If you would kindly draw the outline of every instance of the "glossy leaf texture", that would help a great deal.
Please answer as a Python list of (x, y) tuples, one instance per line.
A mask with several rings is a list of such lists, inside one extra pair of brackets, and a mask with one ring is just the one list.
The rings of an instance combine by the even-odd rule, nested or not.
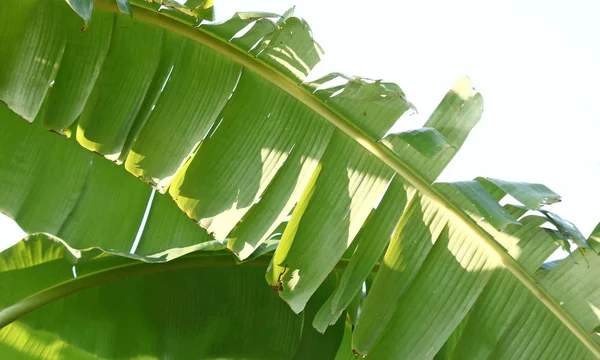
[[(305, 79), (323, 54), (306, 23), (289, 12), (282, 16), (266, 13), (240, 13), (224, 23), (199, 23), (175, 7), (133, 3), (133, 18), (121, 14), (113, 0), (96, 0), (90, 28), (79, 34), (80, 18), (60, 0), (10, 0), (0, 3), (0, 98), (13, 112), (34, 125), (18, 124), (10, 110), (1, 109), (4, 136), (0, 206), (27, 228), (55, 233), (77, 248), (95, 246), (127, 253), (132, 245), (150, 195), (149, 183), (160, 193), (150, 206), (150, 215), (135, 253), (144, 254), (211, 242), (218, 250), (227, 247), (243, 262), (270, 248), (275, 233), (280, 240), (266, 272), (267, 283), (297, 314), (304, 310), (317, 330), (324, 331), (332, 324), (351, 323), (340, 358), (352, 353), (373, 358), (431, 358), (438, 354), (462, 354), (473, 335), (491, 334), (483, 351), (499, 358), (561, 358), (570, 353), (582, 358), (600, 356), (592, 331), (600, 324), (589, 313), (560, 305), (566, 285), (558, 280), (572, 268), (556, 265), (553, 281), (541, 282), (536, 271), (559, 243), (569, 238), (584, 247), (587, 241), (574, 225), (539, 207), (558, 201), (558, 196), (542, 185), (482, 179), (451, 184), (433, 184), (481, 117), (484, 102), (467, 77), (461, 77), (422, 128), (402, 135), (385, 136), (394, 123), (412, 107), (397, 84), (334, 73), (312, 82)], [(595, 294), (581, 292), (575, 302), (597, 308)], [(523, 337), (506, 333), (515, 319), (522, 320)], [(500, 198), (509, 193), (523, 205), (499, 206)], [(510, 293), (523, 295), (510, 311), (495, 313), (511, 302)], [(117, 166), (81, 149), (79, 145), (125, 167), (131, 176)], [(541, 211), (546, 217), (522, 217), (528, 209)], [(323, 290), (333, 273), (339, 276), (339, 284)], [(479, 312), (496, 314), (488, 321), (478, 322)], [(363, 283), (368, 282), (366, 298), (360, 299)], [(194, 221), (178, 217), (176, 206)], [(598, 269), (589, 266), (587, 275), (596, 277)], [(69, 137), (43, 133), (38, 126)], [(565, 341), (552, 342), (553, 333)], [(43, 207), (33, 206), (39, 196)]]

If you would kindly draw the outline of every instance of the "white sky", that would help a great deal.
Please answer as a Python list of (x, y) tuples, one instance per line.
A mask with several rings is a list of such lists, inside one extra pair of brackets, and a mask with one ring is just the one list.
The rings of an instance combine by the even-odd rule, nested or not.
[[(600, 3), (593, 1), (466, 1), (413, 1), (272, 0), (234, 1), (216, 0), (217, 17), (224, 20), (236, 11), (267, 11), (281, 13), (296, 4), (296, 14), (305, 18), (311, 26), (316, 39), (326, 51), (325, 59), (316, 69), (318, 74), (336, 71), (372, 78), (380, 78), (398, 83), (420, 113), (403, 120), (402, 128), (420, 127), (459, 75), (468, 75), (485, 99), (484, 116), (461, 151), (439, 180), (443, 181), (466, 180), (479, 176), (495, 177), (506, 180), (544, 183), (563, 197), (563, 202), (548, 208), (573, 222), (587, 235), (600, 220), (600, 211), (596, 210), (600, 201), (600, 162), (597, 137), (600, 133), (599, 113), (596, 106), (600, 98), (600, 44), (598, 40)], [(0, 250), (24, 235), (12, 221), (0, 215)]]

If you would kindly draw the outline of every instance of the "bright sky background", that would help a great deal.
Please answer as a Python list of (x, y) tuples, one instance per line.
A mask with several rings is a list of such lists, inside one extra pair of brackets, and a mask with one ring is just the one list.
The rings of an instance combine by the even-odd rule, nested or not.
[[(485, 114), (461, 151), (439, 180), (443, 181), (468, 180), (480, 175), (507, 180), (544, 183), (563, 197), (563, 202), (548, 208), (575, 223), (587, 237), (600, 218), (600, 201), (599, 114), (597, 105), (600, 101), (600, 23), (597, 19), (600, 9), (600, 2), (579, 0), (565, 1), (428, 1), (270, 0), (237, 1), (216, 0), (217, 18), (222, 19), (229, 17), (236, 11), (267, 11), (281, 13), (296, 4), (296, 14), (305, 18), (311, 26), (315, 37), (325, 50), (325, 59), (315, 70), (318, 75), (334, 71), (397, 82), (420, 112), (403, 120), (402, 128), (415, 128), (421, 125), (460, 75), (468, 75), (485, 99)], [(0, 250), (24, 235), (13, 222), (0, 214)]]

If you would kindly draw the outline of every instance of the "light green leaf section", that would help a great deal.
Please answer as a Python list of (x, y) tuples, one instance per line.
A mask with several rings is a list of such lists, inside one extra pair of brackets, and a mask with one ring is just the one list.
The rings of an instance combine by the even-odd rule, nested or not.
[[(317, 168), (334, 131), (333, 127), (329, 126), (313, 113), (293, 100), (286, 94), (279, 92), (273, 94), (272, 99), (281, 99), (282, 104), (290, 104), (279, 110), (271, 105), (263, 108), (258, 99), (253, 108), (262, 110), (262, 119), (278, 118), (286, 123), (289, 130), (305, 128), (311, 131), (302, 131), (295, 134), (290, 131), (283, 136), (278, 141), (287, 140), (287, 146), (290, 152), (285, 161), (277, 172), (267, 188), (262, 193), (260, 201), (249, 210), (240, 223), (229, 234), (229, 248), (237, 254), (242, 259), (247, 258), (291, 211), (300, 198)], [(248, 92), (255, 93), (251, 97), (262, 97), (261, 93), (247, 88)], [(243, 141), (244, 146), (240, 146), (243, 152), (247, 142)], [(240, 185), (247, 187), (248, 183)], [(241, 134), (244, 138), (248, 134)]]
[[(0, 211), (16, 220), (25, 231), (30, 233), (41, 231), (55, 233), (59, 231), (74, 207), (82, 191), (95, 155), (85, 151), (74, 142), (41, 130), (38, 125), (25, 122), (18, 116), (6, 108), (5, 104), (0, 104), (0, 119), (2, 119), (2, 128), (0, 135)], [(70, 189), (66, 194), (60, 189)]]
[[(260, 260), (237, 267), (230, 254), (219, 252), (195, 252), (173, 260), (168, 253), (137, 257), (107, 252), (97, 248), (79, 251), (71, 248), (58, 239), (44, 234), (36, 234), (29, 237), (0, 254), (0, 279), (4, 290), (0, 294), (0, 324), (7, 325), (7, 321), (18, 320), (0, 330), (0, 354), (1, 358), (24, 359), (72, 358), (116, 359), (129, 358), (159, 359), (168, 354), (177, 358), (232, 358), (293, 359), (309, 349), (318, 349), (324, 353), (336, 354), (342, 335), (343, 327), (324, 336), (303, 325), (303, 315), (295, 315), (264, 283), (263, 277), (265, 262)], [(73, 265), (77, 275), (73, 275)]]
[[(358, 244), (335, 292), (323, 306), (313, 324), (319, 331), (324, 331), (327, 325), (335, 322), (342, 312), (351, 302), (355, 294), (361, 290), (363, 283), (381, 257), (393, 234), (409, 200), (414, 196), (414, 190), (401, 177), (395, 176), (392, 180), (381, 202), (371, 215), (355, 241)], [(482, 109), (482, 103), (481, 96), (477, 94), (473, 97), (470, 92), (465, 94), (464, 86), (473, 88), (467, 78), (461, 78), (454, 87), (443, 99), (425, 125), (427, 127), (438, 129), (452, 146), (435, 159), (428, 158), (421, 153), (408, 147), (402, 138), (392, 138), (391, 144), (402, 150), (399, 154), (408, 162), (420, 167), (429, 180), (433, 182), (453, 157), (457, 150), (461, 147), (470, 131), (480, 118)]]
[[(222, 56), (188, 39), (166, 32), (160, 67), (161, 74), (156, 73), (151, 90), (153, 94), (148, 94), (144, 108), (138, 115), (135, 134), (129, 135), (133, 143), (125, 164), (126, 169), (143, 180), (156, 186), (159, 191), (164, 192), (174, 176), (211, 128), (223, 116), (219, 115), (236, 84), (240, 75), (240, 67)], [(198, 59), (203, 59), (202, 66), (213, 69), (212, 71), (197, 71)]]
[[(74, 11), (83, 19), (85, 24), (83, 29), (87, 28), (88, 25), (92, 16), (92, 12), (93, 8), (94, 0), (65, 0)], [(117, 0), (120, 1), (122, 0)]]
[[(110, 46), (93, 89), (82, 111), (77, 125), (76, 136), (80, 144), (90, 150), (105, 155), (109, 160), (116, 161), (119, 157), (126, 139), (146, 94), (155, 73), (164, 39), (164, 32), (144, 22), (121, 16), (116, 16)], [(136, 59), (135, 66), (124, 65), (124, 59)]]
[(393, 149), (396, 141), (393, 140), (397, 137), (403, 140), (426, 157), (434, 157), (446, 148), (451, 147), (451, 146), (441, 134), (434, 128), (423, 127), (423, 128), (411, 130), (396, 134), (391, 134), (387, 136), (381, 141), (387, 146)]
[(518, 182), (511, 182), (495, 179), (478, 177), (475, 180), (483, 184), (490, 183), (496, 186), (519, 201), (530, 210), (537, 210), (544, 205), (549, 205), (560, 201), (561, 200), (560, 196), (555, 193), (543, 184), (537, 184)]
[(508, 213), (507, 213), (503, 207), (499, 205), (496, 199), (477, 181), (463, 181), (461, 182), (455, 182), (450, 184), (453, 186), (475, 205), (481, 215), (493, 226), (500, 231), (510, 224), (518, 224), (518, 221)]
[(285, 15), (278, 24), (277, 30), (266, 36), (256, 48), (256, 57), (268, 64), (278, 71), (299, 84), (308, 76), (309, 72), (321, 59), (323, 52), (319, 45), (314, 42), (310, 28), (305, 21), (295, 17), (286, 18)]
[[(23, 118), (30, 122), (35, 118), (43, 102), (50, 85), (54, 81), (62, 59), (66, 43), (66, 34), (73, 22), (66, 23), (58, 20), (63, 18), (74, 19), (72, 12), (64, 3), (59, 7), (55, 1), (39, 1), (26, 0), (18, 2), (5, 1), (0, 2), (0, 65), (0, 99)], [(78, 27), (73, 27), (69, 31), (78, 32)], [(90, 1), (81, 1), (88, 4)]]
[[(426, 198), (416, 195), (412, 199), (396, 228), (369, 293), (363, 304), (359, 321), (353, 333), (353, 347), (359, 354), (367, 355), (371, 350), (388, 325), (401, 299), (414, 281), (424, 263), (447, 223), (447, 218), (443, 212)], [(446, 240), (449, 235), (447, 229), (445, 235)]]
[(314, 186), (314, 191), (305, 208), (302, 204), (297, 206), (289, 223), (295, 223), (294, 227), (288, 225), (273, 259), (275, 265), (267, 275), (268, 281), (273, 285), (281, 278), (283, 288), (279, 295), (297, 312), (301, 311), (312, 294), (327, 275), (332, 270), (354, 238), (371, 210), (384, 191), (393, 172), (365, 150), (355, 147), (355, 143), (343, 134), (337, 133), (332, 140), (322, 161), (322, 167)]
[[(301, 311), (318, 286), (333, 268), (350, 245), (371, 211), (384, 192), (393, 173), (388, 167), (346, 135), (337, 130), (328, 146), (322, 160), (322, 167), (315, 181), (314, 191), (297, 206), (288, 225), (273, 259), (273, 265), (266, 278), (273, 287), (281, 282), (280, 296), (297, 312)], [(410, 106), (405, 100), (401, 90), (380, 82), (371, 83), (358, 79), (351, 79), (338, 94), (338, 89), (316, 90), (315, 95), (325, 100), (333, 108), (345, 114), (351, 120), (362, 125), (376, 136), (382, 137), (389, 128)]]
[[(72, 139), (67, 139), (42, 130), (36, 123), (29, 125), (0, 103), (0, 120), (3, 124), (0, 133), (0, 211), (16, 220), (27, 233), (46, 232), (63, 236), (69, 243), (82, 247), (99, 246), (122, 252), (129, 252), (139, 229), (151, 190), (143, 183), (125, 173), (117, 166), (83, 149)], [(138, 254), (154, 253), (173, 248), (180, 248), (212, 240), (205, 230), (195, 224), (179, 210), (171, 198), (165, 195), (156, 195), (137, 250)]]
[(588, 245), (595, 251), (600, 255), (600, 224), (598, 224), (594, 229), (590, 235), (587, 240)]
[(328, 326), (336, 322), (343, 312), (354, 300), (357, 294), (362, 292), (362, 285), (375, 266), (376, 262), (380, 260), (383, 253), (388, 244), (397, 222), (404, 211), (409, 198), (413, 197), (415, 193), (409, 194), (405, 191), (403, 182), (394, 178), (381, 202), (371, 215), (357, 236), (357, 247), (351, 255), (350, 262), (341, 277), (340, 282), (335, 291), (323, 305), (313, 322), (313, 326), (320, 331), (324, 332)]
[[(459, 337), (460, 338), (449, 358), (486, 358), (490, 357), (507, 358), (505, 352), (511, 350), (511, 341), (505, 341), (504, 337), (508, 337), (513, 330), (516, 335), (521, 327), (513, 327), (515, 322), (521, 320), (527, 313), (527, 307), (537, 303), (532, 295), (524, 288), (505, 269), (496, 269), (473, 308)], [(556, 248), (551, 233), (538, 227), (546, 221), (538, 216), (531, 216), (522, 220), (523, 226), (510, 226), (498, 237), (507, 250), (529, 273), (533, 273), (538, 267)], [(510, 306), (505, 306), (507, 300), (498, 294), (507, 294)], [(519, 358), (529, 358), (525, 355), (518, 354)]]
[(42, 125), (45, 129), (62, 134), (71, 136), (71, 126), (77, 119), (81, 113), (98, 77), (110, 46), (116, 19), (113, 14), (95, 11), (92, 18), (94, 25), (83, 32), (74, 31), (81, 22), (71, 17), (64, 17), (70, 30), (66, 32), (67, 37), (64, 52), (54, 82), (48, 91), (44, 110), (40, 117)]

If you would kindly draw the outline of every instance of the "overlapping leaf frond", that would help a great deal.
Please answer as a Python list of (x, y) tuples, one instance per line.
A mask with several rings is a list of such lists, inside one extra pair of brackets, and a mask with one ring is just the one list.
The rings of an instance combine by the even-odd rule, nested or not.
[[(138, 256), (92, 248), (80, 251), (73, 249), (59, 239), (46, 234), (34, 234), (0, 255), (0, 278), (3, 287), (12, 289), (0, 294), (2, 326), (0, 333), (0, 354), (7, 359), (37, 358), (94, 359), (139, 358), (227, 358), (303, 359), (307, 352), (318, 351), (329, 358), (336, 355), (343, 330), (343, 322), (333, 328), (327, 336), (322, 336), (304, 319), (335, 284), (333, 277), (326, 281), (305, 313), (298, 317), (264, 284), (265, 258), (238, 266), (230, 253), (206, 244), (144, 256)], [(23, 318), (24, 312), (47, 305)], [(19, 306), (26, 302), (34, 306)]]
[[(288, 349), (330, 346), (337, 352), (347, 308), (349, 323), (337, 356), (366, 356), (374, 358), (554, 358), (599, 356), (600, 350), (594, 338), (600, 304), (595, 283), (599, 270), (596, 252), (584, 249), (599, 250), (596, 235), (586, 239), (573, 225), (544, 209), (536, 216), (529, 213), (561, 199), (545, 186), (481, 178), (457, 183), (432, 185), (462, 145), (481, 116), (484, 102), (467, 78), (460, 78), (421, 129), (387, 136), (389, 129), (412, 106), (396, 84), (333, 73), (313, 82), (305, 79), (323, 54), (306, 23), (290, 14), (240, 13), (224, 23), (199, 22), (199, 13), (188, 14), (174, 6), (133, 2), (133, 19), (123, 14), (114, 0), (96, 0), (89, 27), (80, 34), (81, 20), (63, 0), (1, 1), (0, 6), (0, 99), (7, 105), (0, 108), (0, 209), (18, 221), (27, 232), (50, 232), (70, 245), (39, 235), (2, 254), (7, 258), (32, 257), (26, 265), (7, 265), (0, 273), (8, 278), (42, 269), (43, 260), (28, 255), (34, 243), (57, 248), (56, 262), (71, 260), (78, 249), (102, 247), (89, 256), (118, 262), (149, 261), (142, 256), (198, 246), (234, 253), (241, 262), (261, 258), (276, 247), (266, 273), (268, 284), (297, 314), (304, 310), (305, 328), (290, 326), (276, 335), (287, 338), (272, 350), (295, 336), (285, 331), (305, 331), (309, 322), (331, 340), (324, 341), (316, 333), (296, 338)], [(2, 307), (32, 311), (30, 297), (58, 284), (79, 282), (63, 274), (4, 301)], [(537, 270), (558, 245), (568, 246), (570, 238), (584, 251), (548, 271)], [(57, 338), (79, 350), (109, 358), (126, 357), (114, 347), (74, 346), (79, 339), (56, 329)], [(28, 333), (41, 328), (42, 316), (35, 311), (12, 325)], [(253, 353), (249, 356), (303, 357), (292, 351), (279, 354)], [(258, 291), (259, 285), (240, 278), (236, 286)], [(506, 193), (522, 205), (499, 205)], [(257, 312), (257, 316), (287, 318), (284, 309), (273, 314)], [(145, 349), (144, 355), (159, 357), (161, 349)], [(221, 348), (205, 355), (234, 356)], [(230, 270), (251, 277), (260, 270)], [(0, 333), (6, 344), (12, 341), (5, 327)], [(568, 279), (582, 279), (575, 292)], [(149, 213), (145, 226), (139, 228), (148, 205)], [(152, 191), (145, 182), (159, 191), (147, 205)], [(151, 339), (157, 329), (144, 327)], [(262, 350), (248, 342), (249, 352)], [(216, 281), (211, 274), (196, 275)], [(251, 301), (246, 310), (260, 305)]]

